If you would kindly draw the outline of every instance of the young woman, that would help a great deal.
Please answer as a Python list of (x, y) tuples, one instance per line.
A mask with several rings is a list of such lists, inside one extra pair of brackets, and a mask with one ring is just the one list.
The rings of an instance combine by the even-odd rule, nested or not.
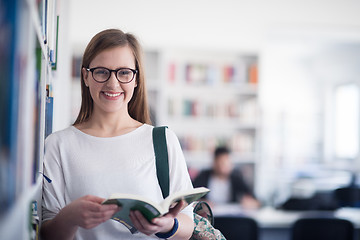
[[(194, 226), (191, 206), (184, 208), (184, 203), (179, 204), (164, 216), (149, 222), (137, 211), (131, 212), (130, 217), (139, 233), (131, 234), (127, 228), (118, 222), (109, 219), (119, 208), (114, 205), (101, 205), (103, 201), (113, 193), (129, 193), (145, 196), (159, 203), (162, 199), (162, 193), (156, 176), (155, 155), (153, 150), (152, 133), (146, 97), (145, 81), (141, 48), (134, 36), (116, 29), (110, 29), (101, 32), (94, 36), (88, 45), (83, 56), (81, 73), (82, 103), (79, 115), (73, 126), (50, 135), (46, 140), (44, 163), (44, 173), (52, 179), (51, 183), (44, 181), (43, 192), (43, 220), (41, 228), (42, 239), (107, 239), (150, 239), (172, 235), (172, 239), (190, 239)], [(170, 193), (192, 188), (183, 154), (177, 136), (170, 130), (166, 130), (170, 175)]]

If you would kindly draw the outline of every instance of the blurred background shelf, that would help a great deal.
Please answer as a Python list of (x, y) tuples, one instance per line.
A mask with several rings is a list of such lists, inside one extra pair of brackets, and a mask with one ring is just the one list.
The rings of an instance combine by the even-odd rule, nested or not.
[[(257, 151), (259, 113), (259, 108), (257, 99), (258, 93), (258, 59), (256, 54), (246, 54), (215, 51), (205, 51), (190, 49), (177, 50), (164, 48), (145, 52), (146, 70), (149, 77), (150, 103), (153, 120), (156, 125), (168, 125), (178, 136), (183, 148), (187, 152), (186, 157), (189, 166), (200, 166), (199, 162), (203, 163), (202, 168), (208, 167), (211, 161), (211, 155), (202, 153), (211, 153), (218, 144), (227, 144), (234, 148), (234, 154), (238, 155)], [(251, 143), (251, 147), (244, 152), (237, 145), (240, 139), (240, 135), (246, 136)], [(256, 161), (256, 154), (252, 154), (252, 160)], [(203, 156), (206, 160), (202, 162), (199, 156)]]
[[(45, 137), (52, 132), (53, 96), (53, 82), (56, 74), (59, 10), (57, 6), (60, 0), (16, 0), (14, 1), (0, 1), (0, 7), (5, 16), (0, 19), (0, 30), (2, 39), (7, 38), (10, 42), (0, 40), (0, 58), (7, 63), (1, 70), (2, 80), (1, 95), (10, 93), (11, 98), (1, 98), (1, 125), (7, 127), (9, 132), (8, 138), (1, 130), (0, 153), (1, 158), (0, 175), (0, 227), (1, 237), (5, 239), (38, 239), (39, 218), (41, 220), (41, 211), (37, 211), (37, 207), (41, 207), (42, 172)], [(6, 112), (2, 111), (6, 105), (11, 108)], [(8, 76), (2, 74), (6, 72)]]

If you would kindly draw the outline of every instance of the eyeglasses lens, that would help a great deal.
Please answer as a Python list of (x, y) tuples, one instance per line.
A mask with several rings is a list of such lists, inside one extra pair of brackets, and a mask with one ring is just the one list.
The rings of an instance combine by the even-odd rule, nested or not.
[(102, 82), (107, 81), (110, 75), (110, 71), (108, 69), (102, 68), (98, 68), (93, 71), (93, 78), (97, 81)]
[(127, 69), (121, 69), (117, 71), (117, 77), (120, 82), (125, 82), (123, 83), (129, 82), (133, 79), (134, 75), (134, 74), (131, 70)]

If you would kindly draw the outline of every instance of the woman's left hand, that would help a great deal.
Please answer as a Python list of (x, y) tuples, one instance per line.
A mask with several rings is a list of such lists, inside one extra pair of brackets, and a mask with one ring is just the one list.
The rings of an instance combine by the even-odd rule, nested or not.
[(173, 228), (174, 224), (174, 219), (182, 209), (184, 207), (185, 203), (184, 201), (180, 201), (175, 207), (170, 209), (168, 213), (161, 217), (155, 218), (150, 222), (139, 212), (141, 211), (131, 211), (130, 214), (131, 221), (132, 221), (136, 229), (137, 229), (141, 232), (149, 236), (156, 233), (160, 232), (164, 233), (168, 232)]

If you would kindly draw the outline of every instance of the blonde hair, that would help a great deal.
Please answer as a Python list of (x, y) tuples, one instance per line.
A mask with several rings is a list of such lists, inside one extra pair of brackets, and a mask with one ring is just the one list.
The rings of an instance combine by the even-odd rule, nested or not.
[[(147, 96), (145, 82), (144, 70), (142, 57), (142, 49), (138, 41), (135, 36), (129, 33), (125, 33), (118, 29), (107, 29), (96, 34), (90, 41), (85, 50), (82, 61), (82, 68), (84, 67), (88, 68), (92, 60), (102, 51), (116, 47), (128, 46), (132, 50), (135, 60), (135, 66), (138, 71), (136, 75), (137, 86), (134, 90), (132, 98), (128, 104), (128, 111), (130, 116), (141, 123), (151, 123), (148, 104), (147, 101)], [(85, 84), (83, 74), (81, 70), (81, 89), (82, 99), (80, 111), (74, 125), (86, 122), (91, 117), (93, 110), (93, 101), (90, 94), (89, 88)]]

